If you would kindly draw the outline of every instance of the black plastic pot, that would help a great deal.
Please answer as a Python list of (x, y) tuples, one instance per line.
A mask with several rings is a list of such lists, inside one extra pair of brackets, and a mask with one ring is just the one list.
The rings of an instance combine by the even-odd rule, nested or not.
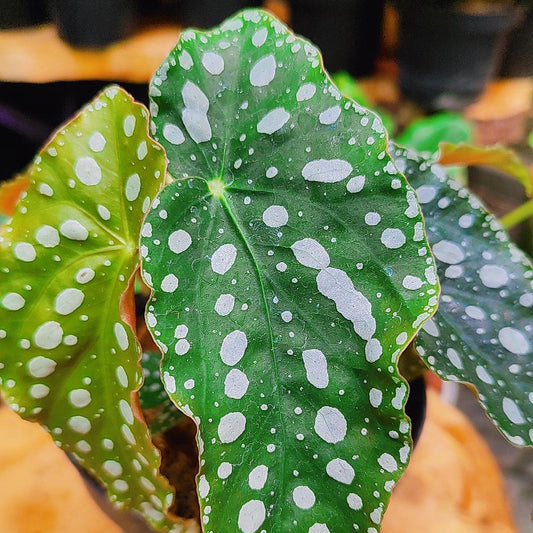
[(533, 7), (530, 7), (524, 17), (521, 23), (510, 33), (506, 44), (504, 57), (502, 65), (501, 75), (507, 77), (526, 77), (533, 76)]
[(10, 29), (37, 25), (47, 21), (47, 15), (44, 3), (36, 0), (0, 0), (0, 29)]
[(456, 11), (450, 8), (425, 5), (421, 2), (411, 9), (411, 5), (399, 1), (400, 27), (400, 44), (398, 61), (400, 68), (400, 87), (404, 95), (428, 110), (461, 110), (479, 97), (492, 77), (498, 72), (503, 52), (506, 34), (519, 19), (521, 11), (516, 7), (500, 13), (484, 14), (468, 14)]
[(357, 78), (373, 74), (375, 61), (379, 50), (385, 0), (290, 0), (291, 10), (291, 25), (295, 32), (304, 36), (315, 44), (321, 49), (326, 69), (330, 72), (345, 70)]
[(61, 38), (73, 46), (83, 48), (99, 48), (124, 38), (131, 34), (135, 28), (137, 19), (136, 0), (49, 0), (50, 11), (57, 26)]
[(405, 410), (411, 421), (412, 427), (411, 431), (413, 443), (416, 444), (422, 432), (423, 427), (426, 415), (427, 400), (426, 395), (426, 385), (423, 377), (419, 377), (409, 382), (410, 390)]
[(256, 7), (262, 4), (262, 0), (181, 0), (176, 4), (179, 11), (179, 18), (185, 26), (189, 26), (203, 28), (209, 28), (219, 24), (239, 10), (249, 7)]

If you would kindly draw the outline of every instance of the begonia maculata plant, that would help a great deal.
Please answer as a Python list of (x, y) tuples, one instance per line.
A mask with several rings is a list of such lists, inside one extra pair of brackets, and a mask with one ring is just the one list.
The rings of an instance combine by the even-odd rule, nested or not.
[[(533, 444), (532, 329), (532, 265), (475, 197), (451, 179), (437, 163), (391, 143), (378, 116), (341, 95), (324, 70), (318, 50), (264, 11), (247, 9), (208, 32), (187, 30), (151, 80), (149, 112), (118, 87), (110, 86), (53, 136), (29, 169), (29, 184), (12, 215), (0, 227), (0, 386), (7, 403), (23, 417), (42, 423), (61, 447), (105, 487), (113, 503), (141, 514), (159, 531), (344, 533), (350, 529), (377, 533), (391, 492), (407, 466), (411, 450), (410, 421), (404, 410), (410, 387), (398, 370), (398, 359), (410, 343), (428, 366), (444, 379), (472, 383), (490, 417), (513, 444)], [(200, 462), (197, 482), (201, 523), (167, 514), (174, 492), (159, 470), (159, 454), (150, 437), (179, 419), (178, 411), (195, 421)], [(160, 352), (144, 354), (136, 337), (132, 311), (133, 280), (138, 268), (152, 294), (146, 306), (146, 323)], [(160, 405), (164, 417), (147, 425), (142, 410)]]

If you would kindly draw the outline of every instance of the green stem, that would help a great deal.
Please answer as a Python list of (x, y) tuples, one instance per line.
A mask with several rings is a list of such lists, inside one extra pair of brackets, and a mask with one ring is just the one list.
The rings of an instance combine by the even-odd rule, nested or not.
[(533, 199), (531, 199), (525, 203), (509, 213), (500, 219), (501, 222), (506, 229), (509, 229), (533, 216)]

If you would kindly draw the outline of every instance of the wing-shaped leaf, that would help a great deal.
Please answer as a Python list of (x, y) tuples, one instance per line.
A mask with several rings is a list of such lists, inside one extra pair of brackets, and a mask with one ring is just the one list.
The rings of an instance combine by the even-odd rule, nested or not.
[(159, 457), (140, 412), (136, 390), (141, 386), (140, 348), (132, 331), (121, 318), (120, 300), (138, 264), (138, 240), (142, 218), (161, 185), (165, 170), (164, 151), (147, 136), (147, 111), (121, 89), (110, 86), (52, 139), (34, 161), (29, 189), (19, 202), (12, 220), (0, 228), (0, 345), (1, 361), (0, 384), (10, 406), (27, 419), (38, 421), (46, 426), (58, 444), (104, 484), (111, 498), (118, 505), (137, 510), (158, 527), (168, 523), (164, 513), (172, 497), (169, 487), (158, 473)]
[(147, 308), (147, 323), (165, 355), (162, 365), (165, 387), (178, 406), (198, 423), (201, 466), (198, 483), (205, 532), (343, 532), (354, 528), (376, 533), (390, 492), (405, 467), (410, 451), (409, 425), (403, 411), (407, 388), (397, 371), (397, 357), (438, 302), (436, 276), (415, 197), (386, 152), (386, 134), (375, 115), (342, 97), (322, 69), (318, 51), (263, 11), (245, 11), (209, 33), (187, 31), (155, 75), (151, 88), (155, 133), (167, 149), (170, 172), (176, 179), (156, 200), (144, 226), (141, 249), (145, 281), (155, 290)]
[(426, 219), (428, 238), (437, 261), (442, 293), (439, 310), (432, 319), (426, 322), (417, 340), (417, 350), (427, 363), (444, 379), (471, 383), (478, 389), (480, 400), (494, 422), (510, 441), (520, 445), (533, 444), (533, 271), (529, 259), (512, 243), (496, 218), (487, 212), (477, 198), (446, 175), (442, 167), (403, 149), (396, 149), (396, 163), (415, 188)]
[(140, 405), (143, 410), (148, 426), (152, 434), (156, 434), (164, 431), (175, 425), (183, 416), (181, 412), (176, 407), (167, 394), (161, 379), (160, 368), (161, 354), (158, 352), (144, 352), (142, 358), (142, 366), (144, 378), (144, 382), (139, 392)]

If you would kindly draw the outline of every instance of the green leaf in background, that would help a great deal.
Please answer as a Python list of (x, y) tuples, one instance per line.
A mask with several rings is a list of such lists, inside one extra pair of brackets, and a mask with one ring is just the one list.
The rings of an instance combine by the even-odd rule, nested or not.
[(144, 378), (144, 382), (139, 392), (140, 405), (143, 410), (149, 428), (152, 435), (163, 432), (172, 427), (183, 417), (182, 413), (176, 407), (172, 402), (166, 392), (160, 374), (160, 368), (161, 354), (158, 352), (145, 352), (142, 356), (142, 366)]
[(479, 399), (497, 426), (510, 441), (518, 445), (533, 445), (533, 271), (529, 259), (513, 244), (496, 218), (487, 212), (477, 198), (448, 177), (442, 167), (403, 149), (395, 149), (396, 164), (416, 190), (426, 221), (428, 238), (437, 261), (441, 288), (441, 299), (438, 311), (424, 326), (417, 339), (417, 350), (430, 367), (443, 379), (471, 383), (479, 392)]
[(11, 221), (0, 228), (0, 383), (8, 404), (24, 418), (42, 423), (60, 446), (104, 485), (110, 497), (118, 506), (137, 510), (156, 527), (170, 529), (172, 525), (164, 515), (173, 495), (165, 480), (158, 474), (159, 458), (139, 409), (137, 391), (141, 385), (140, 348), (133, 332), (121, 317), (120, 300), (138, 264), (138, 238), (143, 217), (160, 187), (165, 171), (164, 154), (160, 146), (147, 136), (147, 111), (120, 88), (108, 88), (57, 133), (36, 158), (31, 173), (30, 189), (23, 196)]
[(8, 219), (8, 217), (1, 214), (0, 215), (0, 225), (4, 224)]
[(453, 113), (444, 112), (416, 120), (409, 124), (403, 132), (398, 136), (396, 140), (399, 145), (430, 155), (433, 154), (439, 150), (439, 144), (444, 141), (457, 144), (461, 142), (471, 142), (473, 134), (471, 125), (460, 115)]
[(162, 369), (165, 386), (175, 403), (198, 423), (201, 460), (198, 487), (205, 532), (320, 532), (343, 533), (355, 529), (377, 533), (390, 492), (405, 468), (410, 452), (409, 422), (403, 411), (408, 389), (397, 371), (397, 359), (423, 322), (434, 312), (438, 297), (435, 266), (424, 235), (423, 222), (414, 195), (386, 152), (387, 138), (381, 122), (373, 114), (341, 96), (322, 69), (318, 51), (263, 11), (245, 11), (210, 32), (185, 31), (176, 47), (157, 72), (151, 86), (154, 133), (166, 147), (172, 182), (154, 203), (142, 231), (143, 276), (154, 292), (147, 306), (147, 323), (164, 354)]

